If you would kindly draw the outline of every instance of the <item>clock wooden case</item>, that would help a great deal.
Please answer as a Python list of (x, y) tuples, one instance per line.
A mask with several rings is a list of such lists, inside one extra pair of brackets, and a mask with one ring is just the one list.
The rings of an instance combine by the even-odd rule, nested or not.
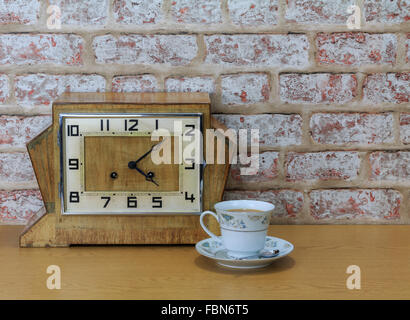
[[(229, 169), (229, 150), (225, 148), (225, 164), (216, 164), (216, 151), (214, 164), (202, 164), (207, 144), (205, 130), (212, 128), (226, 129), (211, 116), (209, 95), (205, 93), (66, 93), (53, 103), (53, 124), (31, 141), (27, 146), (45, 206), (42, 210), (32, 217), (20, 237), (20, 247), (63, 247), (71, 245), (132, 244), (192, 244), (206, 237), (199, 224), (199, 215), (203, 210), (213, 209), (213, 204), (221, 200)], [(158, 157), (165, 155), (167, 149), (170, 163), (158, 163), (153, 160), (154, 153)], [(188, 147), (196, 149), (198, 158), (186, 156), (184, 152)], [(217, 222), (211, 219), (207, 222), (213, 232), (217, 232)], [(154, 131), (161, 134), (155, 139), (151, 138)], [(193, 139), (202, 133), (203, 139)]]

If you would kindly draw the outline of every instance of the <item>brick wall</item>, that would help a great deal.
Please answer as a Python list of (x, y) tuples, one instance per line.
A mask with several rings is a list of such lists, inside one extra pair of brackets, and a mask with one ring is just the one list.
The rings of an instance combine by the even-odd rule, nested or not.
[[(345, 23), (351, 14), (346, 11), (356, 0), (154, 0), (146, 1), (124, 0), (49, 0), (0, 0), (0, 223), (23, 224), (42, 204), (28, 156), (25, 151), (25, 143), (50, 124), (51, 102), (65, 91), (205, 91), (211, 93), (213, 112), (231, 128), (259, 128), (261, 139), (260, 171), (254, 176), (240, 176), (238, 166), (232, 167), (225, 199), (255, 198), (272, 201), (277, 207), (272, 223), (410, 223), (410, 105), (410, 2), (401, 0), (357, 0), (362, 16), (361, 30), (350, 30)], [(51, 14), (46, 12), (49, 5), (57, 5), (61, 10), (61, 29), (51, 29), (46, 26)]]

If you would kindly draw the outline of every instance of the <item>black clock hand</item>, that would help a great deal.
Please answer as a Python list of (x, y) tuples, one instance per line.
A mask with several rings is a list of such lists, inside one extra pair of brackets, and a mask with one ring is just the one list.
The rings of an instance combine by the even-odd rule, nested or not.
[(152, 152), (155, 147), (157, 147), (165, 141), (167, 139), (163, 139), (163, 140), (156, 144), (152, 146), (150, 150), (148, 151), (143, 155), (135, 161), (136, 164), (146, 157), (146, 156)]
[(146, 157), (146, 156), (152, 152), (155, 147), (157, 147), (165, 141), (167, 139), (163, 139), (162, 141), (152, 146), (150, 150), (148, 151), (143, 155), (135, 161), (131, 161), (128, 163), (128, 167), (131, 169), (135, 169), (147, 179), (145, 180), (152, 182), (156, 185), (159, 186), (158, 183), (157, 183), (153, 180), (154, 174), (153, 172), (148, 172), (148, 174), (145, 174), (139, 167), (138, 169), (137, 163)]
[(149, 181), (153, 183), (158, 186), (160, 185), (153, 180), (154, 176), (154, 173), (152, 172), (151, 171), (146, 174), (140, 169), (136, 166), (136, 170), (141, 173), (141, 174), (145, 176), (146, 181)]
[(139, 158), (134, 162), (137, 163), (141, 161), (143, 159), (149, 154), (152, 152), (153, 148), (152, 146), (152, 148)]
[(136, 166), (135, 165), (135, 169), (147, 179), (147, 175), (139, 168)]
[(131, 169), (136, 169), (139, 173), (145, 177), (146, 181), (149, 181), (155, 184), (155, 185), (159, 186), (160, 185), (153, 180), (154, 174), (152, 171), (148, 172), (148, 174), (146, 174), (139, 168), (138, 167), (134, 161), (131, 161), (128, 163), (128, 167)]
[(148, 172), (146, 176), (146, 180), (149, 181), (153, 182), (153, 183), (158, 186), (160, 185), (153, 180), (154, 174), (154, 173), (150, 171), (151, 172)]

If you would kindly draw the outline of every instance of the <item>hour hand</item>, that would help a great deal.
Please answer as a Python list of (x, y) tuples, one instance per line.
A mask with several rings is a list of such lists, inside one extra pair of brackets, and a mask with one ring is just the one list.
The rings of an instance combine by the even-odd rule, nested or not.
[(149, 181), (153, 183), (158, 186), (160, 185), (153, 180), (154, 176), (154, 173), (150, 171), (147, 174), (139, 168), (138, 169), (137, 162), (135, 161), (131, 161), (128, 163), (128, 167), (131, 169), (136, 169), (139, 173), (145, 177), (146, 181)]

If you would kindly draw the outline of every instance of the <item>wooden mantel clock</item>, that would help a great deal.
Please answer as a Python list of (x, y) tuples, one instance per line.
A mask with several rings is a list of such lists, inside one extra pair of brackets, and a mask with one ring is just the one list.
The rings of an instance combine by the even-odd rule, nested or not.
[[(226, 164), (197, 164), (194, 158), (181, 157), (195, 133), (202, 132), (204, 140), (195, 139), (201, 157), (205, 157), (203, 153), (207, 144), (205, 130), (211, 128), (221, 128), (220, 124), (211, 117), (209, 96), (205, 93), (66, 93), (53, 104), (53, 124), (31, 141), (27, 147), (45, 205), (44, 209), (31, 219), (20, 237), (20, 247), (62, 247), (81, 244), (190, 244), (206, 237), (199, 225), (199, 215), (202, 211), (213, 208), (214, 203), (221, 200), (229, 168), (227, 147), (225, 152)], [(171, 162), (154, 163), (152, 155), (156, 151), (159, 157), (159, 144), (168, 144)], [(170, 132), (169, 136), (152, 138), (153, 132)], [(209, 225), (216, 231), (216, 223), (210, 218)]]

